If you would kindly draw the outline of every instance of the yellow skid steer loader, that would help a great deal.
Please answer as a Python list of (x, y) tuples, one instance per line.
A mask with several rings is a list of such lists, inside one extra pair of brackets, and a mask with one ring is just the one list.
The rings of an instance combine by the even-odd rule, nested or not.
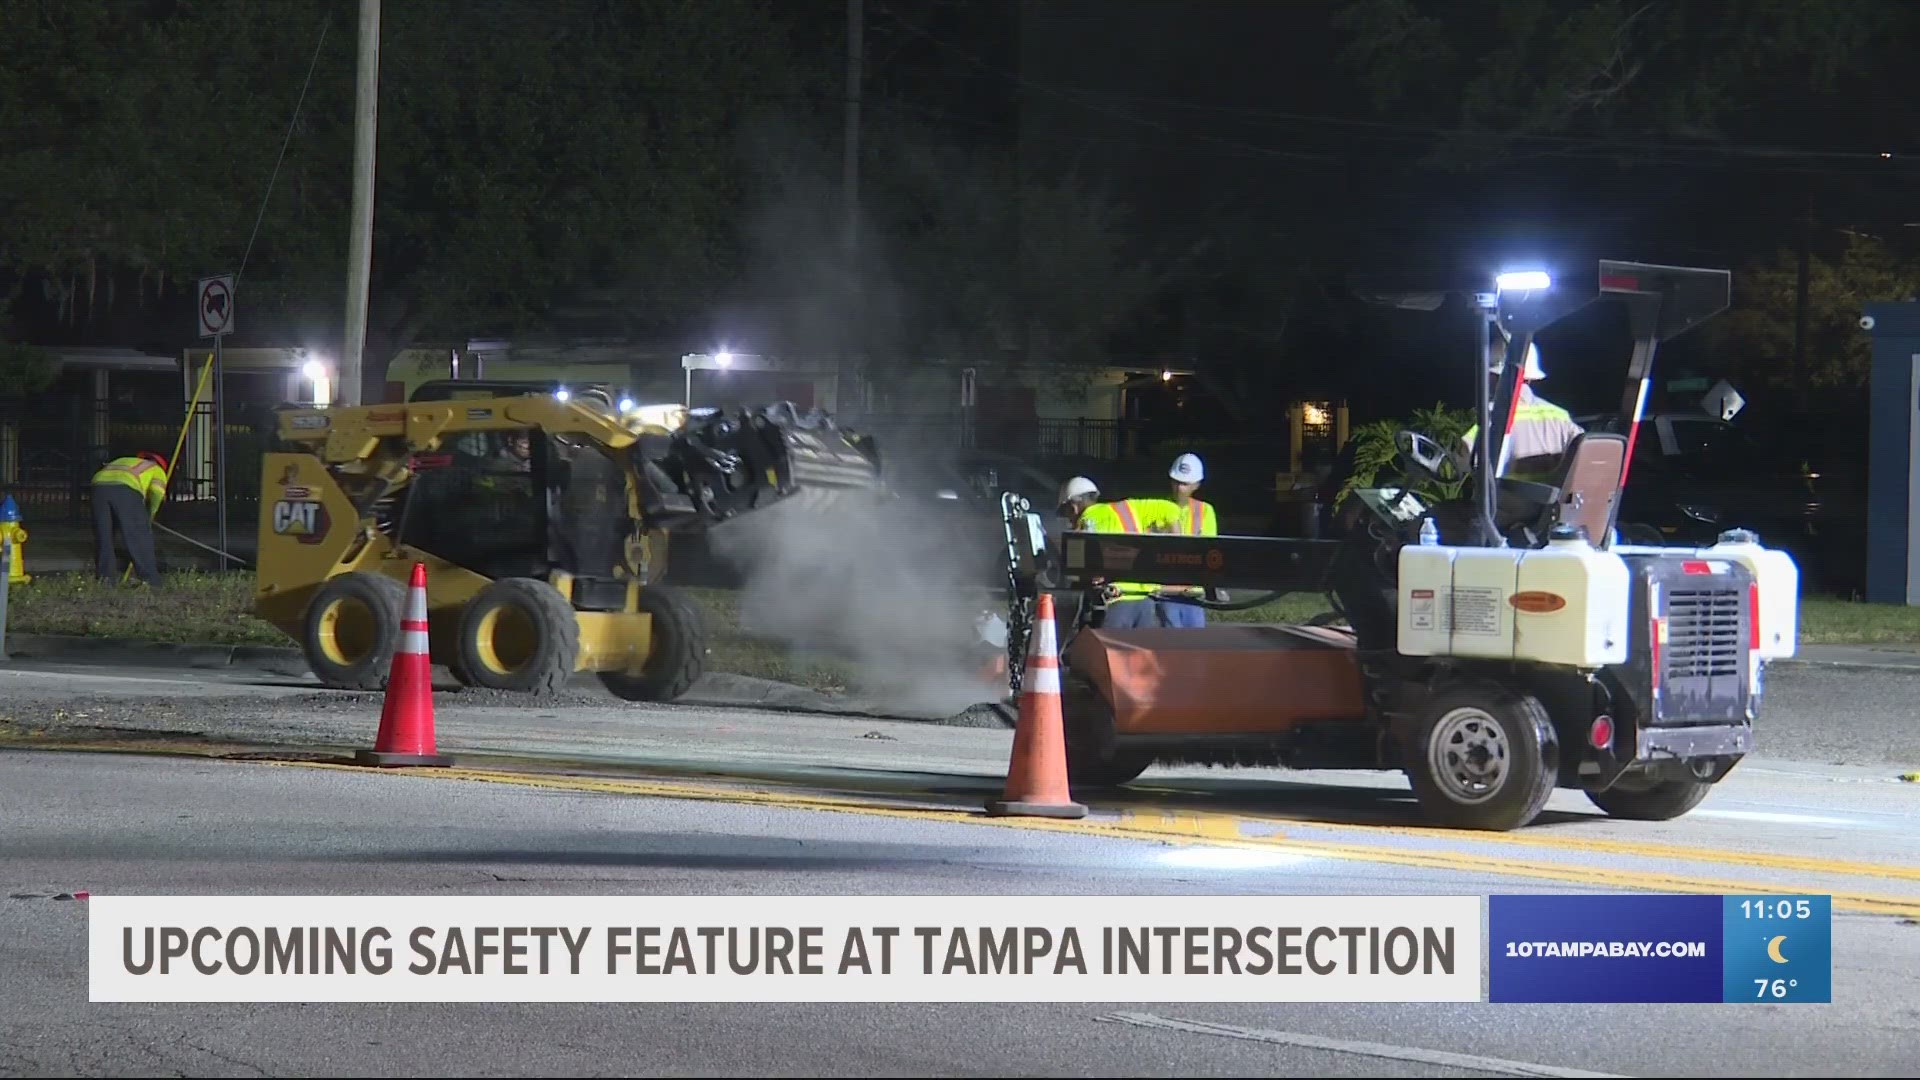
[(594, 672), (610, 690), (629, 700), (672, 701), (685, 693), (702, 675), (706, 646), (702, 619), (689, 601), (661, 584), (668, 533), (708, 526), (782, 502), (880, 490), (878, 458), (871, 440), (841, 430), (823, 412), (802, 413), (789, 403), (735, 410), (636, 407), (597, 388), (557, 390), (541, 384), (464, 382), (423, 385), (408, 403), (283, 411), (277, 420), (280, 446), (263, 458), (255, 609), (259, 615), (298, 640), (321, 683), (335, 688), (382, 689), (402, 633), (405, 585), (414, 562), (427, 566), (431, 657), (465, 685), (550, 694), (579, 672)]

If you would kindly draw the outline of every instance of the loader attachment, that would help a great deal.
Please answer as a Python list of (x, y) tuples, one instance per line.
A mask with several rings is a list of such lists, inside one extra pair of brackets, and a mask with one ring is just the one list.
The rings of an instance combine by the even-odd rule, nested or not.
[(817, 410), (802, 414), (790, 401), (757, 408), (692, 410), (683, 425), (670, 435), (642, 437), (640, 449), (648, 484), (643, 510), (653, 527), (676, 528), (716, 523), (790, 499), (813, 510), (824, 508), (845, 493), (878, 494), (882, 486), (877, 452), (871, 439), (841, 430), (827, 414)]

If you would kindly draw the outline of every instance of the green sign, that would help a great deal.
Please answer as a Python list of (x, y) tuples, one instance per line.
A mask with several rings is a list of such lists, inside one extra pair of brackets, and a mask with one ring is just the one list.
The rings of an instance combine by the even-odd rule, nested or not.
[(1669, 392), (1678, 393), (1692, 391), (1704, 391), (1709, 387), (1706, 378), (1688, 378), (1669, 381), (1667, 388)]

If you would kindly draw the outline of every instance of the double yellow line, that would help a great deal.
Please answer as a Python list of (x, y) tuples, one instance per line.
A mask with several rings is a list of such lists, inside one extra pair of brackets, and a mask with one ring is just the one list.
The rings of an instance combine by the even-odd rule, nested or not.
[[(1296, 834), (1333, 832), (1470, 845), (1491, 845), (1573, 855), (1582, 853), (1664, 861), (1679, 865), (1715, 865), (1827, 878), (1855, 878), (1920, 882), (1920, 867), (1522, 832), (1492, 833), (1390, 825), (1331, 823), (1223, 812), (1122, 807), (1118, 815), (1069, 819), (992, 817), (931, 798), (919, 804), (877, 801), (878, 795), (828, 795), (761, 785), (705, 784), (663, 779), (575, 775), (467, 767), (379, 769), (333, 761), (299, 760), (282, 749), (259, 748), (246, 755), (255, 764), (493, 783), (555, 791), (734, 803), (932, 822), (960, 823), (1184, 845), (1203, 845), (1543, 881), (1596, 888), (1703, 894), (1759, 894), (1806, 893), (1830, 895), (1837, 911), (1920, 919), (1920, 895), (1902, 896), (1828, 887), (1805, 880), (1762, 882), (1701, 876), (1681, 870), (1640, 870), (1525, 857), (1518, 849), (1513, 857), (1458, 850), (1330, 839)], [(46, 749), (229, 757), (237, 748), (198, 743), (192, 740), (130, 740), (39, 744)], [(38, 743), (32, 732), (22, 732), (0, 743)], [(1247, 826), (1272, 831), (1248, 833)]]
[[(725, 802), (913, 820), (962, 823), (1180, 844), (1197, 844), (1548, 881), (1606, 889), (1629, 889), (1671, 893), (1775, 895), (1801, 893), (1832, 895), (1834, 910), (1920, 919), (1920, 896), (1887, 895), (1798, 883), (1739, 881), (1675, 872), (1624, 869), (1583, 864), (1292, 836), (1282, 832), (1248, 835), (1243, 824), (1283, 825), (1287, 822), (1214, 813), (1125, 809), (1116, 818), (1094, 817), (1079, 819), (1001, 818), (945, 805), (893, 805), (860, 799), (760, 787), (708, 785), (658, 780), (539, 774), (459, 767), (385, 770), (404, 775), (492, 783), (559, 791)], [(1920, 881), (1920, 869), (1815, 858), (1600, 840), (1373, 826), (1311, 825), (1314, 830), (1352, 829), (1387, 835), (1401, 835), (1567, 851), (1725, 864), (1814, 875)], [(296, 761), (268, 762), (299, 767), (367, 772), (364, 766)]]

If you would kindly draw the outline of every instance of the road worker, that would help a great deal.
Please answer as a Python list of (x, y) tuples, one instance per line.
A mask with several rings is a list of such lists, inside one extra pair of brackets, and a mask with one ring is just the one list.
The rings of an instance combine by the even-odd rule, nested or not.
[[(1061, 487), (1060, 510), (1067, 518), (1071, 529), (1090, 532), (1139, 534), (1148, 532), (1169, 533), (1174, 531), (1180, 509), (1169, 500), (1132, 499), (1099, 503), (1099, 491), (1092, 481), (1084, 477), (1074, 477)], [(1153, 595), (1161, 586), (1138, 583), (1109, 583), (1105, 586), (1109, 601), (1102, 627), (1106, 629), (1126, 629), (1164, 625)]]
[(96, 536), (96, 571), (102, 581), (113, 582), (118, 569), (114, 543), (114, 528), (117, 523), (137, 575), (149, 586), (159, 588), (161, 584), (150, 521), (162, 503), (168, 483), (168, 460), (163, 454), (143, 450), (134, 456), (112, 459), (92, 476), (92, 502)]
[[(1202, 460), (1194, 453), (1183, 453), (1176, 458), (1169, 473), (1172, 489), (1172, 501), (1180, 511), (1175, 531), (1192, 536), (1218, 536), (1216, 511), (1212, 505), (1195, 497), (1194, 493), (1205, 479)], [(1161, 624), (1171, 627), (1197, 628), (1206, 626), (1206, 610), (1196, 604), (1172, 600), (1157, 600), (1158, 613)], [(1195, 586), (1167, 585), (1158, 590), (1163, 594), (1183, 595), (1197, 598), (1203, 595), (1203, 590)]]
[[(1532, 384), (1545, 378), (1536, 346), (1529, 344), (1518, 403), (1502, 455), (1508, 464), (1502, 475), (1524, 480), (1553, 476), (1566, 448), (1583, 431), (1566, 410), (1535, 394)], [(1478, 423), (1465, 433), (1456, 459), (1465, 471), (1469, 471), (1477, 453)], [(1503, 370), (1507, 349), (1507, 341), (1502, 337), (1492, 342), (1490, 375), (1496, 379)]]

